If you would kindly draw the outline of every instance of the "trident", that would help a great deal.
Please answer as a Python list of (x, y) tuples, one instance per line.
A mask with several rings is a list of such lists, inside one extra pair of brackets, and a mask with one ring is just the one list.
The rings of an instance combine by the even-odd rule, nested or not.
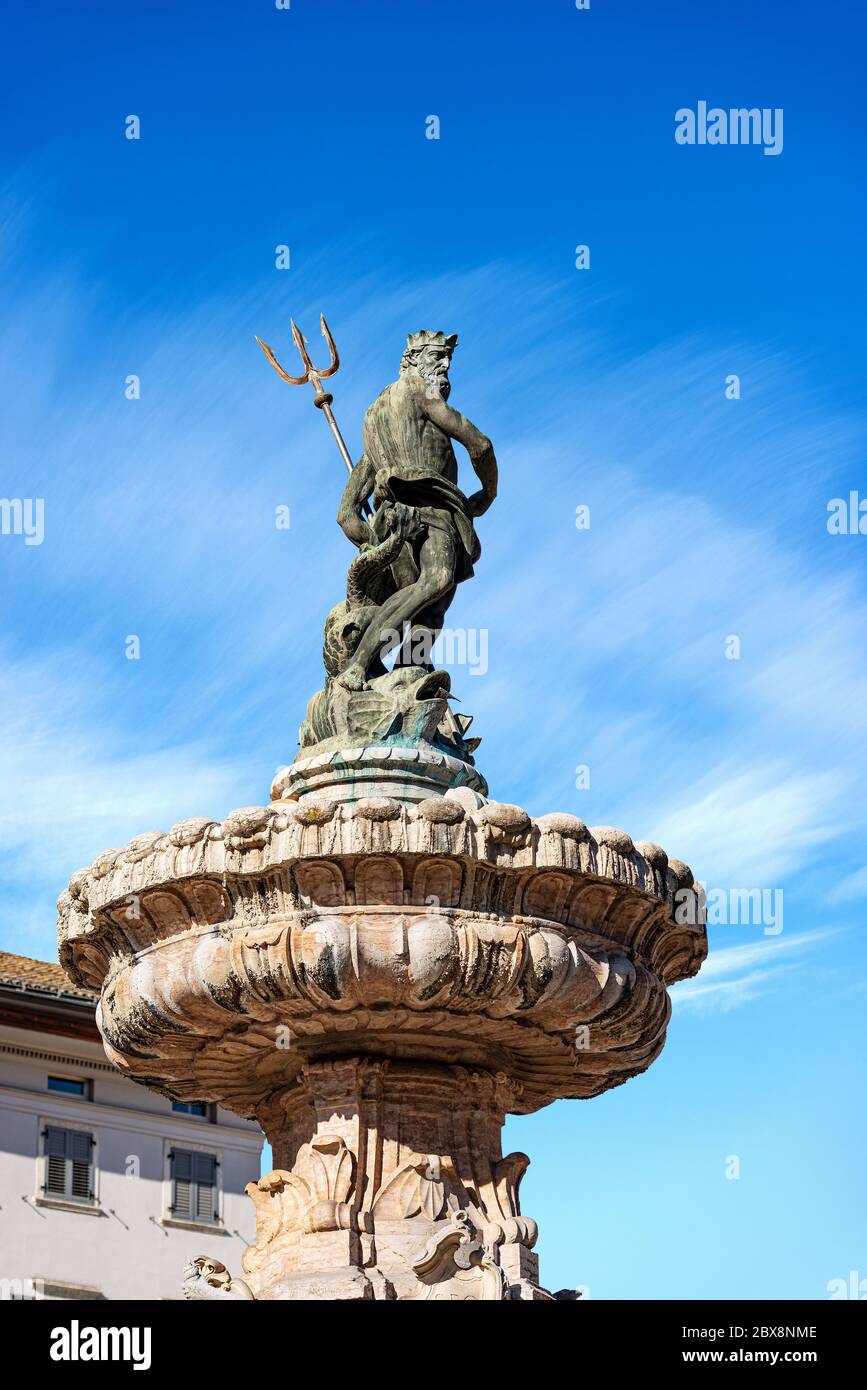
[[(330, 365), (324, 369), (318, 369), (312, 363), (307, 350), (307, 342), (294, 320), (290, 320), (293, 339), (301, 357), (305, 370), (302, 376), (292, 376), (283, 369), (272, 349), (256, 335), (256, 340), (271, 365), (281, 378), (289, 384), (300, 385), (310, 383), (314, 390), (314, 404), (323, 411), (347, 469), (351, 473), (353, 469), (353, 463), (339, 429), (331, 407), (334, 395), (322, 389), (322, 380), (334, 375), (340, 367), (339, 355), (324, 315), (320, 315), (321, 330), (330, 351)], [(365, 516), (370, 516), (370, 507), (364, 502), (362, 509)]]

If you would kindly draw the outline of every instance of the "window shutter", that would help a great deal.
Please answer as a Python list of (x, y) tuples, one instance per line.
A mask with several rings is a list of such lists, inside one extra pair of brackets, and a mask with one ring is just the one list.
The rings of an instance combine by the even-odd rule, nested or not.
[(49, 1156), (66, 1157), (66, 1145), (67, 1131), (59, 1127), (48, 1125), (44, 1131), (45, 1139), (45, 1151)]
[(193, 1155), (196, 1192), (196, 1215), (199, 1220), (210, 1221), (215, 1220), (215, 1193), (216, 1161), (213, 1155), (196, 1153)]
[(45, 1174), (45, 1191), (51, 1195), (70, 1197), (80, 1200), (92, 1199), (91, 1162), (93, 1139), (89, 1132), (69, 1130), (50, 1125), (44, 1130), (46, 1163)]
[(70, 1170), (70, 1194), (79, 1199), (88, 1199), (92, 1198), (91, 1183), (91, 1159), (92, 1137), (89, 1133), (78, 1131), (68, 1131)]
[(67, 1131), (55, 1126), (47, 1126), (44, 1132), (45, 1142), (44, 1152), (46, 1157), (45, 1174), (45, 1189), (47, 1193), (62, 1196), (66, 1195), (66, 1173)]
[(187, 1151), (174, 1149), (171, 1156), (172, 1170), (172, 1214), (179, 1218), (189, 1218), (193, 1215), (192, 1166), (192, 1154)]
[(171, 1214), (178, 1219), (212, 1222), (217, 1220), (216, 1156), (176, 1148), (170, 1153), (172, 1184), (172, 1201)]
[(196, 1153), (193, 1155), (195, 1162), (195, 1180), (199, 1183), (214, 1185), (216, 1173), (216, 1160), (214, 1155), (201, 1153)]

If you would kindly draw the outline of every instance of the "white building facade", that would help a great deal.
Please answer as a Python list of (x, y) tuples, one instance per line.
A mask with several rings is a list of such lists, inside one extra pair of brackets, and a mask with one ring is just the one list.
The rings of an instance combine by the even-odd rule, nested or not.
[(259, 1127), (210, 1104), (183, 1107), (122, 1077), (106, 1060), (95, 1024), (96, 997), (72, 987), (58, 965), (0, 952), (0, 1298), (169, 1299), (180, 1297), (184, 1265), (199, 1254), (216, 1258), (240, 1277), (242, 1253), (254, 1234), (253, 1205), (243, 1190), (259, 1177), (263, 1137)]

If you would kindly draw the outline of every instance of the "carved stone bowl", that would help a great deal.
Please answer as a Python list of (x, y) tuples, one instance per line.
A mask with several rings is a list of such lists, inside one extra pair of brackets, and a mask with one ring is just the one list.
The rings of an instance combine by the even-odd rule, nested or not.
[(313, 800), (237, 810), (221, 822), (184, 820), (166, 833), (144, 834), (74, 875), (59, 901), (60, 958), (72, 980), (102, 993), (98, 1019), (108, 1055), (127, 1075), (178, 1100), (212, 1100), (263, 1122), (276, 1093), (300, 1084), (309, 1065), (348, 1056), (471, 1068), (509, 1078), (509, 1110), (527, 1114), (559, 1097), (590, 1097), (646, 1069), (662, 1048), (670, 1009), (666, 986), (697, 972), (707, 951), (704, 926), (676, 920), (675, 906), (692, 887), (691, 871), (659, 848), (608, 827), (589, 829), (575, 816), (555, 813), (535, 820), (518, 807), (492, 801), (476, 808), (448, 793), (410, 804), (379, 795), (352, 803)]

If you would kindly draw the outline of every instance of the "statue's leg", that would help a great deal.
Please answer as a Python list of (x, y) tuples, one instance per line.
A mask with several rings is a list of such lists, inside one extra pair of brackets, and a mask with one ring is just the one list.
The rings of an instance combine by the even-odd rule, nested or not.
[(457, 587), (453, 586), (436, 603), (418, 614), (412, 626), (407, 633), (395, 664), (420, 666), (428, 670), (433, 670), (431, 650), (444, 625), (445, 614), (451, 603)]
[[(420, 564), (419, 555), (425, 532), (412, 542), (407, 542), (391, 569), (391, 574), (398, 591), (408, 590), (420, 577)], [(402, 645), (395, 658), (394, 666), (405, 666), (414, 664), (412, 660), (410, 638), (412, 629), (408, 629)]]
[(397, 589), (405, 589), (418, 580), (420, 574), (419, 555), (423, 537), (419, 537), (414, 541), (408, 541), (404, 543), (397, 557), (390, 567), (391, 575)]
[(376, 658), (384, 658), (403, 638), (404, 623), (415, 623), (419, 614), (438, 606), (444, 614), (446, 597), (453, 593), (455, 585), (456, 541), (453, 529), (431, 529), (421, 544), (418, 555), (419, 576), (415, 582), (399, 590), (383, 603), (364, 634), (351, 664), (338, 679), (350, 688), (360, 688)]

